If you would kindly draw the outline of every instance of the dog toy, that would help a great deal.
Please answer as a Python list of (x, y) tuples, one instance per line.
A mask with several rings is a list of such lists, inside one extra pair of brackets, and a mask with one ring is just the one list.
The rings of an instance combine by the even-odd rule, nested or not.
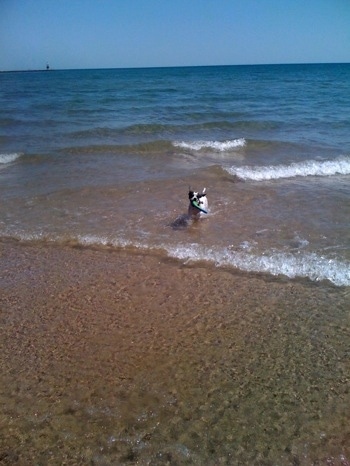
[(197, 201), (193, 200), (191, 200), (191, 204), (196, 208), (200, 210), (202, 212), (206, 214), (208, 213), (207, 211), (200, 207), (199, 203)]

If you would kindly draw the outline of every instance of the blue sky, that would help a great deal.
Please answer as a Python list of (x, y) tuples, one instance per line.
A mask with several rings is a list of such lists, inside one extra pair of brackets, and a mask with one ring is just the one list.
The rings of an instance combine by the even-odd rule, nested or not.
[(284, 63), (350, 62), (350, 0), (0, 0), (0, 70), (43, 69), (48, 61), (54, 69), (212, 65)]

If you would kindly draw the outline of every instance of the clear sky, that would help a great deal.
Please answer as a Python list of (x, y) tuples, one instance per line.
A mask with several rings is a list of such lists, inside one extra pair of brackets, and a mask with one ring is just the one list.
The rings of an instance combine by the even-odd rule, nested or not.
[(43, 69), (48, 61), (54, 69), (211, 65), (332, 62), (350, 62), (350, 0), (0, 0), (0, 70)]

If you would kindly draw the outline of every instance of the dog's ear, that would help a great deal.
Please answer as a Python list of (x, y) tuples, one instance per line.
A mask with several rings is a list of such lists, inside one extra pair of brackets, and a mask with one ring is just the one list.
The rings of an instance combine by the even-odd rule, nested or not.
[(189, 196), (190, 201), (194, 196), (194, 192), (190, 190), (189, 191), (189, 195), (188, 193)]

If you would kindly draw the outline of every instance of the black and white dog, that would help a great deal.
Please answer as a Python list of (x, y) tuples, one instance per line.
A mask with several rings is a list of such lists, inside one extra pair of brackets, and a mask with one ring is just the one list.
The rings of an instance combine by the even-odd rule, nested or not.
[(203, 214), (207, 214), (208, 212), (208, 200), (206, 194), (206, 188), (203, 189), (202, 193), (200, 193), (193, 191), (189, 187), (189, 197), (190, 203), (188, 209), (188, 213), (189, 217), (196, 219), (200, 218)]

